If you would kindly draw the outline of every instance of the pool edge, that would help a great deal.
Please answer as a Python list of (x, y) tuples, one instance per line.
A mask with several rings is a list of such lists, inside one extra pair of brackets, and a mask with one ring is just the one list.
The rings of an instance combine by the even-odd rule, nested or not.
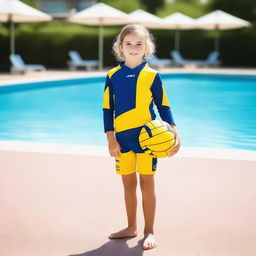
[[(14, 141), (2, 140), (0, 143), (0, 152), (14, 151), (18, 152), (56, 154), (73, 155), (98, 156), (110, 156), (108, 150), (107, 145), (103, 146), (89, 145), (65, 144), (59, 144), (36, 142)], [(207, 148), (185, 147), (181, 147), (180, 151), (173, 157), (178, 158), (186, 158), (209, 159), (237, 160), (256, 161), (256, 151), (249, 150), (245, 150), (216, 148)]]

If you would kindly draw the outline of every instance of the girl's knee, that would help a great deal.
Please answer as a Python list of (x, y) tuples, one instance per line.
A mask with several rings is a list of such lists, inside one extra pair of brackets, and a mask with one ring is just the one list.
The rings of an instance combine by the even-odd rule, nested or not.
[(152, 175), (140, 175), (140, 187), (142, 192), (154, 192), (154, 176)]
[(137, 184), (137, 178), (135, 173), (135, 175), (133, 174), (129, 175), (126, 175), (122, 177), (123, 181), (124, 189), (127, 191), (132, 191), (136, 190)]

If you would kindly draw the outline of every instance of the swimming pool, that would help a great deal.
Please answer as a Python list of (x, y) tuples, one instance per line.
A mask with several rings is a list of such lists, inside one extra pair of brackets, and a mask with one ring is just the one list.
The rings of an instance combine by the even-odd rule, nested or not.
[[(85, 78), (11, 85), (0, 87), (0, 140), (9, 140), (30, 141), (65, 144), (100, 145), (106, 145), (106, 139), (103, 130), (102, 113), (101, 109), (104, 83), (104, 77), (97, 78)], [(248, 75), (183, 74), (162, 74), (163, 83), (170, 102), (175, 120), (181, 136), (183, 146), (194, 147), (229, 148), (256, 150), (256, 76)]]

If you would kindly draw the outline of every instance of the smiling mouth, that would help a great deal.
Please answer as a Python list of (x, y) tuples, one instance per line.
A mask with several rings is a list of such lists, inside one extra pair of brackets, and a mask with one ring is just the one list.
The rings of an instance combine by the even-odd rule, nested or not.
[(130, 55), (134, 56), (138, 55), (138, 53), (130, 53)]

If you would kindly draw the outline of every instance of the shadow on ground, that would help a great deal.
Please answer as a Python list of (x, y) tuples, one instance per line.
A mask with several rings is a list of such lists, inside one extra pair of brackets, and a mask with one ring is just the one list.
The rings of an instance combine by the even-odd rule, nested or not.
[(99, 248), (89, 251), (79, 254), (73, 254), (68, 256), (121, 256), (119, 255), (126, 256), (142, 256), (144, 251), (142, 247), (143, 239), (139, 240), (137, 245), (133, 247), (130, 248), (127, 243), (127, 241), (132, 238), (129, 238), (125, 239), (111, 240), (99, 247)]

